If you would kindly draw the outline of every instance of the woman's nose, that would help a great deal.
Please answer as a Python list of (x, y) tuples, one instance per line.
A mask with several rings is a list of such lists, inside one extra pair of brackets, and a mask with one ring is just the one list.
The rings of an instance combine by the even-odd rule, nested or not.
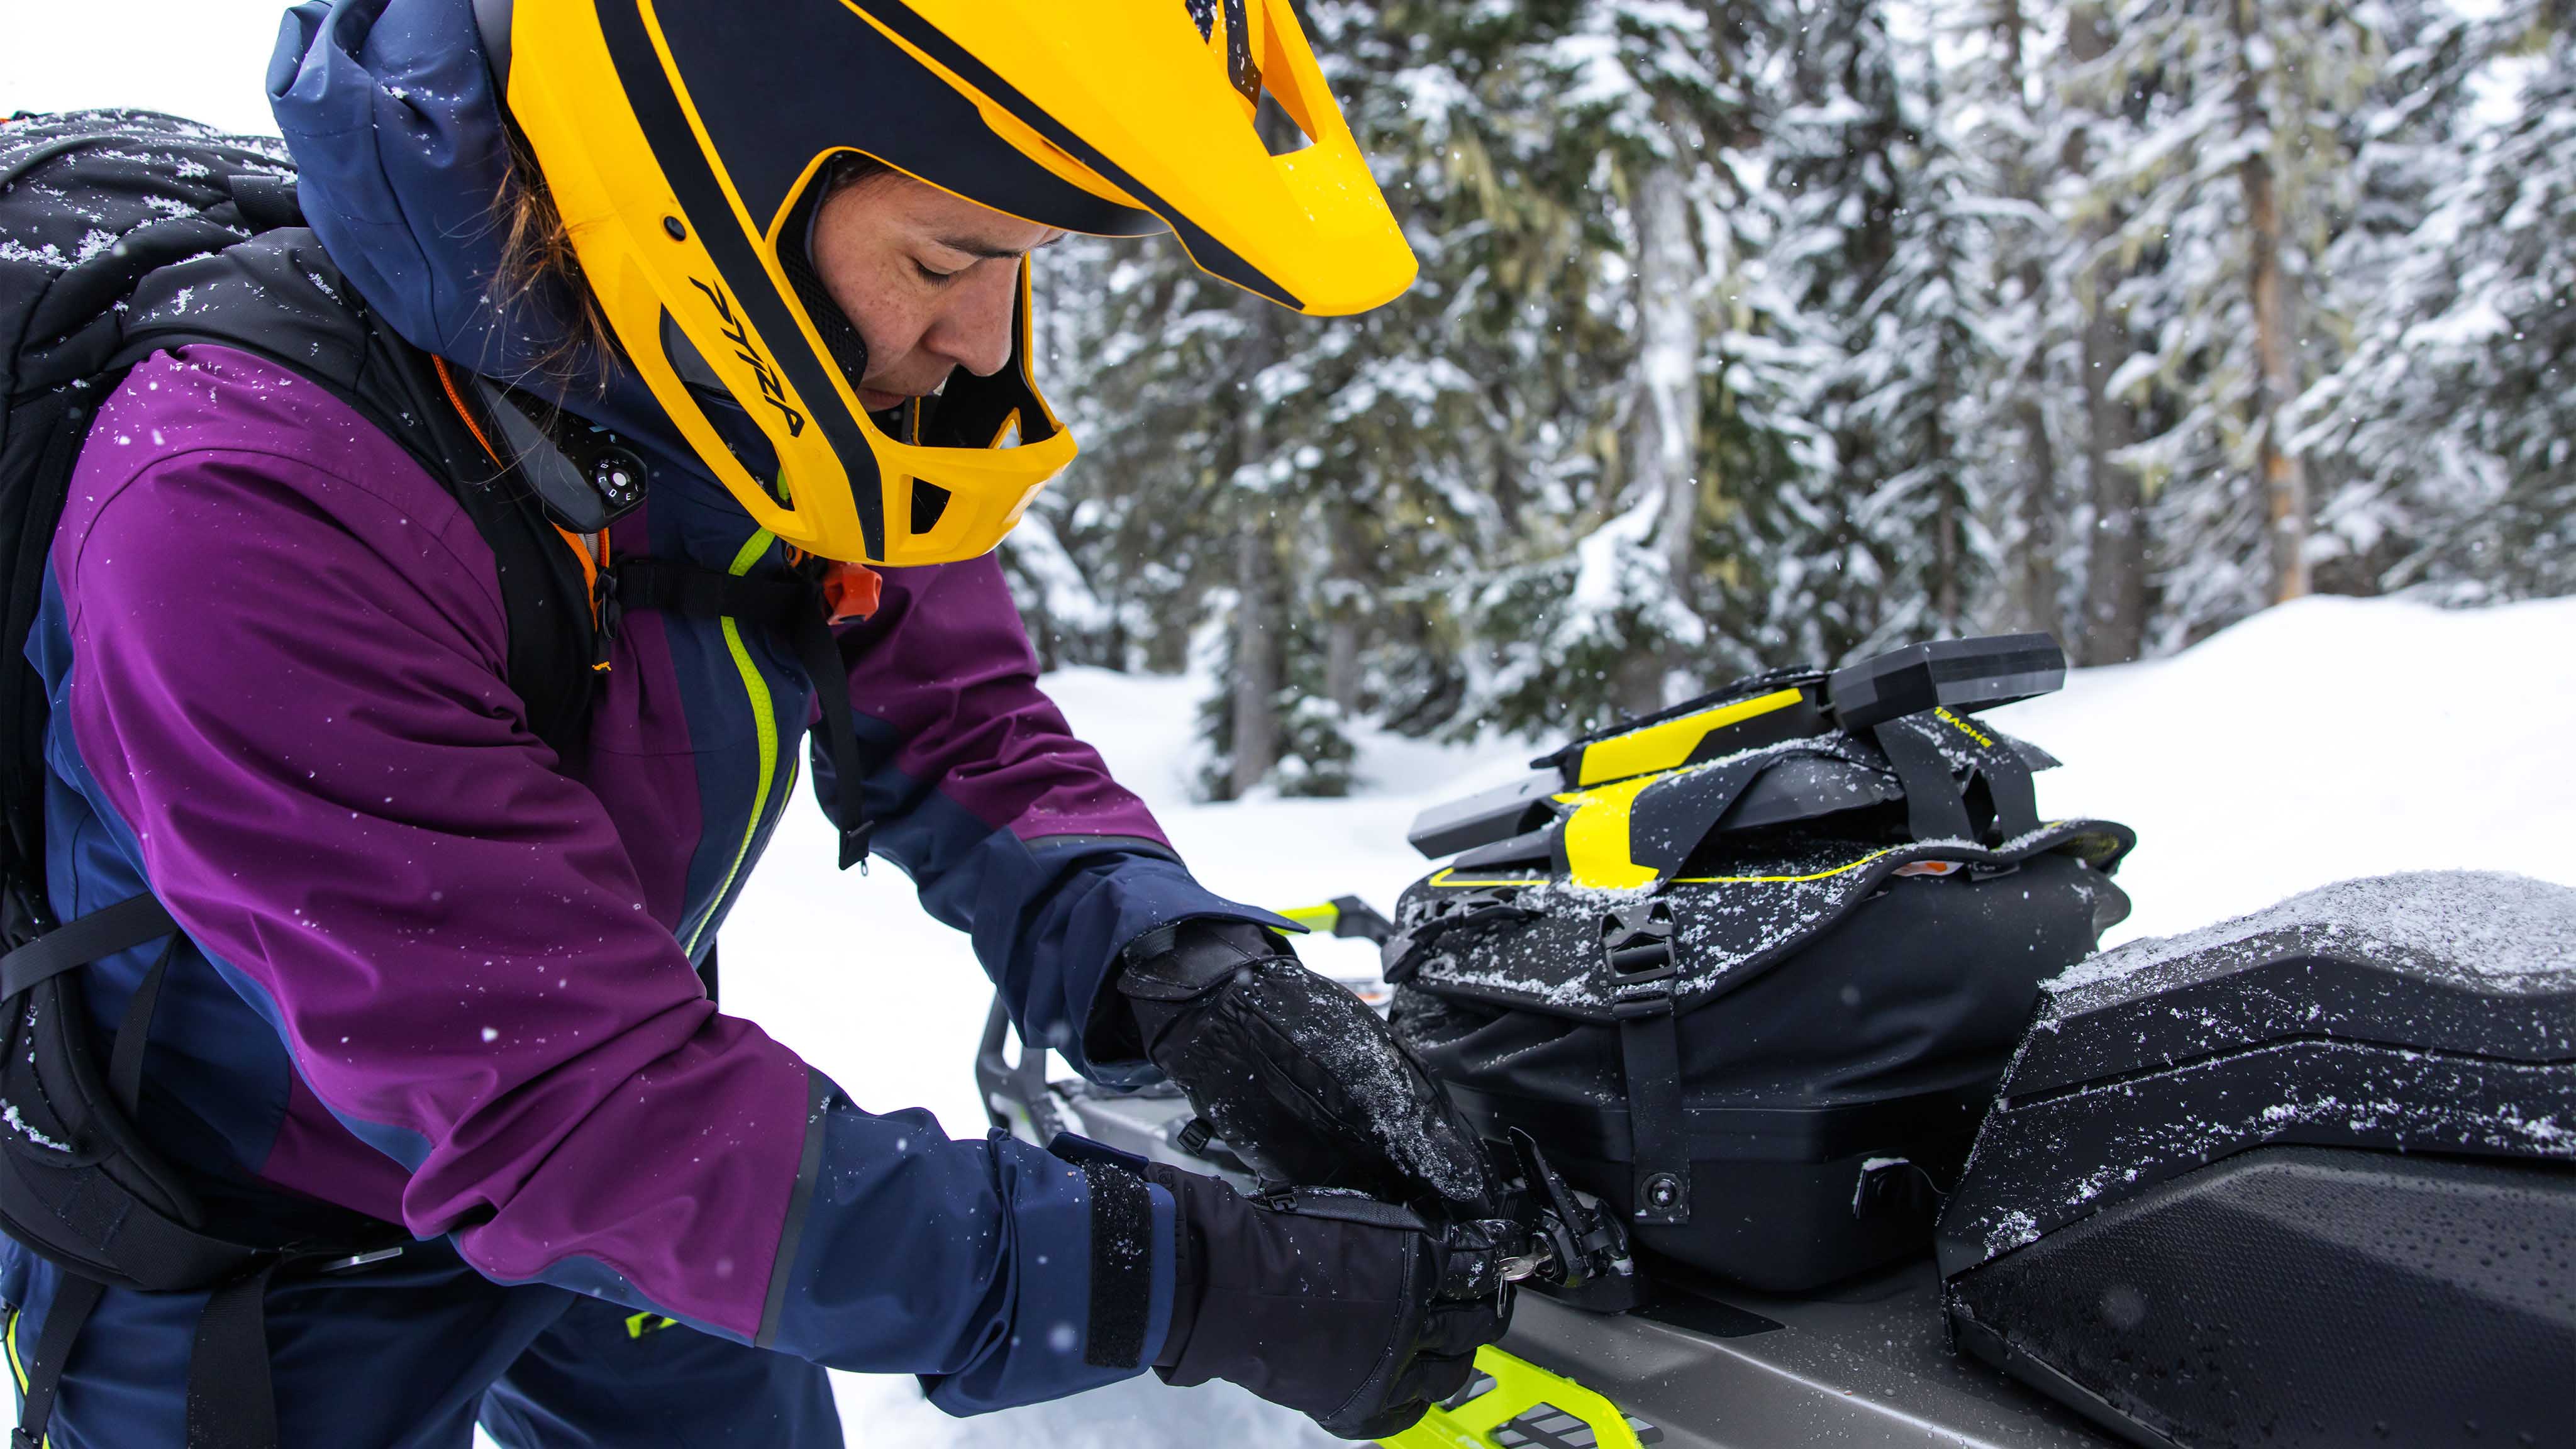
[(1015, 344), (1014, 325), (1021, 262), (996, 258), (974, 265), (952, 294), (926, 339), (929, 348), (980, 377), (994, 374), (1009, 362)]

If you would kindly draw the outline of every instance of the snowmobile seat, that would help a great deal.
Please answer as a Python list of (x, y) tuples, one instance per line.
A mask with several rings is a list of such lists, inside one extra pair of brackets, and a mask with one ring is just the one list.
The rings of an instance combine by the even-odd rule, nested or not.
[(2576, 891), (2501, 873), (2429, 873), (2347, 881), (2201, 932), (2120, 946), (2052, 981), (1943, 1217), (1937, 1244), (1957, 1344), (2143, 1445), (2576, 1444)]

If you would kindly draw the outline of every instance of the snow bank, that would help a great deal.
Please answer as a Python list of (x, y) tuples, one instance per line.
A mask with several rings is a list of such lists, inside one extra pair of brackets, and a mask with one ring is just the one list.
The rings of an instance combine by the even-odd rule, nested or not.
[(2043, 814), (2094, 814), (2133, 826), (2141, 845), (2119, 876), (2137, 909), (2113, 940), (2169, 935), (2249, 912), (2336, 880), (2411, 870), (2496, 870), (2576, 886), (2576, 648), (2576, 599), (2453, 612), (2400, 601), (2315, 598), (2270, 610), (2169, 660), (2074, 674), (2065, 692), (1993, 712), (1995, 723), (2052, 751), (2066, 766), (2037, 776)]

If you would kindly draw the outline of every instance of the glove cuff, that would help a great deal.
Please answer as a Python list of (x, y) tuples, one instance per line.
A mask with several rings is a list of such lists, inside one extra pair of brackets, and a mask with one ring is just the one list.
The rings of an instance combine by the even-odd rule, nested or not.
[(1196, 917), (1148, 932), (1129, 945), (1115, 983), (1121, 995), (1136, 1000), (1182, 1002), (1196, 999), (1232, 979), (1242, 969), (1265, 961), (1294, 958), (1281, 938), (1267, 928), (1247, 922)]

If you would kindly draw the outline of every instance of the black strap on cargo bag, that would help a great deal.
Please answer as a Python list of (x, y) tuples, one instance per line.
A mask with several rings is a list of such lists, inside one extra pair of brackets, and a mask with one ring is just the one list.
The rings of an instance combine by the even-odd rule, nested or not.
[(1964, 801), (1954, 782), (1948, 761), (1928, 738), (1913, 728), (1910, 719), (1897, 719), (1874, 727), (1873, 736), (1901, 781), (1908, 819), (1907, 832), (1916, 841), (1952, 840), (1972, 843), (1977, 838)]
[(1614, 1009), (1618, 1025), (1632, 1136), (1635, 1220), (1661, 1226), (1690, 1221), (1690, 1139), (1681, 1092), (1681, 1059), (1673, 993), (1672, 913), (1669, 903), (1652, 899), (1637, 905), (1611, 909), (1602, 920), (1602, 945), (1617, 988)]
[(1949, 762), (1927, 731), (1951, 730), (1968, 746), (1976, 778), (1984, 781), (2000, 838), (2008, 842), (2030, 834), (2040, 828), (2031, 768), (2012, 745), (1941, 710), (1889, 720), (1872, 727), (1871, 734), (1901, 781), (1908, 818), (1907, 833), (1916, 841), (1953, 840), (1973, 842), (1980, 838)]

